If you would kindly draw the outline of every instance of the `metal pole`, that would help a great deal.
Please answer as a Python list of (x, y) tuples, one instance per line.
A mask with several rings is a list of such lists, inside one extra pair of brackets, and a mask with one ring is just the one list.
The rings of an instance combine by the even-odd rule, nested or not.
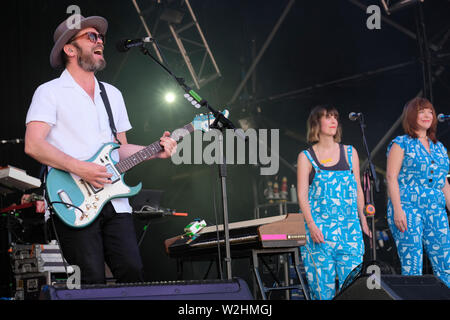
[[(132, 0), (133, 3), (136, 9), (140, 19), (149, 37), (153, 38), (153, 37), (146, 23), (142, 13), (136, 1), (137, 0)], [(157, 47), (154, 42), (152, 45), (155, 52), (156, 52), (157, 56), (161, 63), (163, 63), (163, 60)]]
[(227, 277), (228, 281), (232, 279), (232, 275), (231, 254), (229, 236), (229, 221), (227, 199), (227, 195), (226, 178), (227, 174), (226, 167), (226, 158), (223, 152), (223, 134), (221, 131), (218, 138), (219, 140), (219, 146), (220, 158), (218, 159), (222, 159), (223, 163), (219, 164), (219, 173), (221, 182), (222, 192), (223, 216), (224, 235), (225, 247), (226, 254), (225, 259)]
[(204, 35), (195, 15), (188, 0), (184, 0), (193, 20), (202, 40), (207, 52), (210, 57), (212, 63), (218, 75), (221, 76), (221, 74), (218, 66), (213, 56), (209, 46)]
[[(417, 37), (415, 33), (409, 30), (398, 24), (392, 20), (382, 15), (381, 16), (381, 20), (395, 28), (409, 37), (417, 41)], [(355, 0), (347, 0), (364, 11), (366, 11), (367, 7), (367, 5), (361, 4), (359, 1)], [(434, 50), (438, 50), (438, 46), (432, 44), (431, 43), (430, 48)]]
[(246, 75), (236, 90), (229, 103), (230, 104), (234, 102), (251, 76), (257, 64), (258, 64), (264, 53), (270, 44), (272, 40), (291, 8), (296, 0), (290, 0), (279, 19), (275, 25), (272, 31), (269, 35), (266, 41), (255, 59), (252, 64)]
[(425, 25), (423, 14), (422, 6), (419, 4), (416, 8), (416, 20), (418, 39), (419, 48), (421, 53), (421, 57), (423, 77), (424, 85), (424, 93), (425, 97), (429, 99), (432, 104), (433, 102), (432, 78), (431, 67), (431, 59)]
[(388, 14), (394, 13), (394, 12), (399, 10), (416, 3), (420, 1), (421, 2), (425, 1), (423, 0), (403, 0), (391, 6), (388, 10)]
[(180, 38), (179, 37), (172, 24), (169, 23), (169, 28), (175, 40), (178, 47), (187, 66), (195, 85), (199, 90), (200, 88), (199, 83), (196, 74), (189, 57)]
[(266, 101), (273, 101), (279, 99), (288, 97), (293, 95), (307, 92), (316, 89), (320, 89), (331, 85), (335, 85), (344, 82), (348, 81), (361, 79), (370, 76), (377, 75), (377, 74), (402, 68), (416, 63), (417, 60), (407, 62), (403, 63), (381, 68), (376, 70), (366, 72), (334, 80), (319, 84), (314, 85), (300, 89), (295, 90), (285, 93), (279, 94), (266, 98), (258, 99), (253, 103), (258, 103)]

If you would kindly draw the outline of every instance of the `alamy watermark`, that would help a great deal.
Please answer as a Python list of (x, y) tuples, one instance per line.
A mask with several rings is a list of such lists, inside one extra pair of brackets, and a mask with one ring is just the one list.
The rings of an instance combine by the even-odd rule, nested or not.
[[(225, 164), (245, 164), (260, 165), (260, 175), (274, 175), (278, 173), (279, 167), (279, 129), (262, 129), (256, 130), (251, 128), (244, 131), (241, 129), (233, 130), (229, 129), (225, 130), (225, 137), (220, 130), (212, 129), (205, 133), (199, 130), (195, 131), (191, 137), (185, 129), (179, 129), (174, 131), (173, 135), (183, 136), (183, 140), (177, 144), (177, 152), (171, 157), (172, 161), (175, 165), (186, 164), (223, 164), (225, 159)], [(204, 147), (204, 142), (210, 142)]]
[(81, 10), (79, 6), (75, 5), (71, 5), (67, 7), (66, 13), (71, 15), (67, 20), (66, 25), (67, 23), (67, 27), (69, 30), (76, 29), (81, 29)]
[(381, 274), (380, 267), (376, 265), (371, 265), (367, 267), (367, 274), (371, 275), (367, 278), (366, 283), (367, 288), (371, 290), (376, 289), (381, 289)]
[(79, 266), (75, 265), (71, 265), (67, 268), (69, 274), (69, 271), (73, 271), (71, 275), (67, 277), (66, 283), (67, 289), (71, 290), (74, 289), (80, 289), (81, 287), (81, 270)]
[(367, 7), (366, 12), (366, 13), (371, 15), (366, 19), (366, 25), (369, 30), (380, 29), (381, 29), (381, 10), (379, 6), (377, 5), (371, 5)]

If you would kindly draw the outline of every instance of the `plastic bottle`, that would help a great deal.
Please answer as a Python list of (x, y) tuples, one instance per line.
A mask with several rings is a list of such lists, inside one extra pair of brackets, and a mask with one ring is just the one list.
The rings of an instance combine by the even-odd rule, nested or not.
[(292, 183), (290, 190), (290, 194), (291, 202), (295, 202), (296, 203), (298, 201), (297, 196), (297, 191), (294, 185)]

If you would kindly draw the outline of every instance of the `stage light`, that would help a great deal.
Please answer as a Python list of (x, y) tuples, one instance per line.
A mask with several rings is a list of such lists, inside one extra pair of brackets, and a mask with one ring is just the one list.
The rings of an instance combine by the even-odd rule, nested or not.
[(166, 94), (165, 97), (165, 101), (168, 103), (173, 103), (175, 100), (175, 95), (171, 92), (170, 92)]

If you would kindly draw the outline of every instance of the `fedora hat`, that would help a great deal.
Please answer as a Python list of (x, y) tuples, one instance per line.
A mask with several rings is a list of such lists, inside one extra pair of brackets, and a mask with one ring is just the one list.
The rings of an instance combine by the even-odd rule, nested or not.
[[(74, 14), (68, 18), (58, 26), (54, 33), (54, 46), (51, 51), (50, 58), (50, 64), (53, 68), (57, 69), (63, 66), (63, 62), (61, 56), (62, 51), (63, 47), (67, 44), (69, 40), (73, 38), (80, 30), (91, 27), (96, 29), (100, 33), (105, 34), (108, 27), (108, 23), (106, 19), (102, 17), (96, 16), (92, 16), (86, 18), (78, 14)], [(79, 20), (79, 28), (70, 28), (73, 21), (78, 22)]]

